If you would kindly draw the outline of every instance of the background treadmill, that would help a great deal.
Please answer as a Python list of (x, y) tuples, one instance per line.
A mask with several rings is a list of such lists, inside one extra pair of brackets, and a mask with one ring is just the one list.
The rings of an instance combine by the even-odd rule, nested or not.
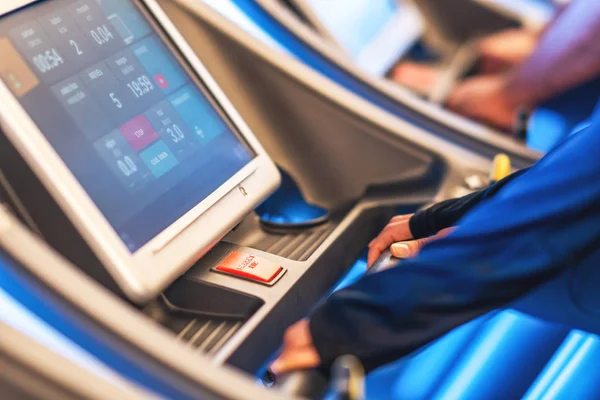
[(533, 30), (540, 30), (552, 16), (552, 7), (548, 4), (543, 5), (538, 2), (522, 1), (518, 4), (489, 0), (456, 0), (443, 2), (423, 0), (389, 1), (385, 0), (369, 2), (360, 0), (345, 1), (290, 0), (284, 2), (304, 21), (326, 38), (333, 37), (336, 43), (357, 67), (376, 77), (385, 78), (392, 75), (394, 66), (406, 61), (429, 65), (438, 71), (438, 78), (435, 86), (428, 92), (416, 92), (434, 104), (443, 105), (453, 86), (473, 70), (478, 57), (474, 44), (477, 39), (485, 35), (507, 29), (521, 26)]
[[(342, 54), (339, 48), (333, 45), (300, 19), (290, 9), (274, 0), (227, 0), (222, 2), (211, 0), (193, 0), (206, 3), (230, 17), (222, 3), (230, 3), (237, 10), (245, 15), (244, 19), (254, 26), (249, 32), (253, 34), (258, 28), (267, 35), (289, 54), (351, 91), (357, 94), (383, 109), (413, 124), (436, 134), (486, 157), (493, 158), (499, 151), (510, 155), (515, 166), (519, 168), (529, 165), (539, 158), (539, 153), (527, 148), (521, 142), (500, 134), (494, 130), (454, 114), (419, 97), (412, 92), (397, 85), (391, 85), (388, 81), (372, 75), (359, 68), (346, 54)], [(234, 17), (233, 21), (237, 24), (238, 18)], [(250, 25), (239, 25), (244, 29)]]
[(289, 6), (301, 19), (314, 28), (364, 71), (375, 76), (384, 77), (392, 68), (420, 39), (424, 33), (424, 23), (417, 9), (407, 2), (353, 0), (353, 1), (284, 0), (283, 3)]

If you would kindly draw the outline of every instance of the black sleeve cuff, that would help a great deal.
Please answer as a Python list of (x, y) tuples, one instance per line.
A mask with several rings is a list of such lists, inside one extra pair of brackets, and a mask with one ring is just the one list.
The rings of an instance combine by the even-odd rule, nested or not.
[(438, 232), (434, 231), (434, 227), (431, 227), (428, 222), (428, 217), (427, 212), (429, 209), (419, 211), (412, 216), (409, 221), (409, 228), (414, 239), (419, 239), (428, 237)]
[(455, 226), (458, 221), (471, 210), (477, 206), (482, 202), (491, 198), (497, 194), (504, 186), (516, 178), (524, 174), (529, 169), (522, 169), (493, 184), (486, 189), (458, 198), (442, 201), (414, 214), (409, 221), (409, 227), (414, 239), (420, 239), (434, 235), (443, 229)]

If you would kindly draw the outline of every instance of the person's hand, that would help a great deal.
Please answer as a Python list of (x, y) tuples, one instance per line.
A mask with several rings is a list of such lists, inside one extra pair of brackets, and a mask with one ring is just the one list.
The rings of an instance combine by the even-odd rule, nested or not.
[(494, 74), (506, 71), (519, 65), (528, 57), (532, 54), (536, 47), (539, 39), (539, 34), (530, 30), (524, 29), (509, 29), (489, 36), (479, 41), (477, 45), (477, 49), (480, 56), (479, 65), (479, 72), (483, 74)]
[(425, 245), (435, 240), (441, 239), (451, 233), (454, 228), (447, 228), (442, 230), (433, 236), (426, 238), (411, 240), (413, 237), (410, 231), (409, 221), (413, 214), (403, 215), (393, 217), (379, 235), (369, 243), (368, 264), (369, 269), (388, 247), (395, 258), (410, 258), (416, 256)]
[(393, 217), (376, 238), (373, 239), (369, 244), (368, 260), (367, 265), (369, 267), (380, 257), (381, 253), (388, 249), (393, 243), (398, 242), (405, 241), (413, 238), (409, 225), (409, 221), (413, 214), (408, 215), (402, 215)]
[(503, 75), (487, 75), (468, 79), (455, 87), (449, 97), (448, 104), (448, 108), (462, 115), (507, 131), (511, 131), (517, 118), (518, 104), (514, 104), (506, 87), (506, 77)]
[(320, 357), (314, 345), (309, 326), (309, 320), (305, 319), (296, 323), (287, 329), (284, 335), (282, 350), (279, 355), (270, 366), (270, 370), (277, 376), (293, 371), (298, 370), (312, 369), (318, 367), (321, 363)]

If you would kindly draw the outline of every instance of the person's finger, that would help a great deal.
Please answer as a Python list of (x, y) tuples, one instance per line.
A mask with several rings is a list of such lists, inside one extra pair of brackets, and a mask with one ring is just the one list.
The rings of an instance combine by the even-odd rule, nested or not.
[(406, 224), (407, 223), (407, 219), (394, 219), (397, 217), (393, 217), (388, 223), (374, 239), (370, 241), (368, 247), (371, 247), (376, 242), (379, 237), (392, 229), (396, 229), (400, 228), (402, 224)]
[(436, 235), (429, 237), (416, 240), (401, 242), (392, 244), (390, 248), (392, 255), (397, 258), (410, 258), (416, 256), (423, 247), (427, 244), (433, 241), (438, 240), (450, 234), (455, 228), (447, 228), (438, 232)]
[(320, 358), (316, 349), (313, 343), (308, 319), (303, 319), (287, 329), (284, 335), (282, 352), (270, 366), (271, 371), (277, 375), (288, 372), (292, 370), (314, 368), (320, 364)]
[(409, 220), (415, 214), (407, 214), (405, 215), (400, 215), (392, 217), (393, 218), (389, 221), (392, 222), (401, 222)]
[(405, 237), (403, 237), (392, 231), (384, 234), (379, 237), (370, 248), (368, 253), (367, 262), (369, 268), (381, 255), (385, 251), (390, 247), (392, 243), (402, 241), (408, 239)]
[(470, 107), (468, 107), (468, 103), (469, 99), (467, 95), (466, 95), (470, 89), (468, 83), (466, 83), (456, 87), (450, 94), (447, 101), (447, 107), (452, 110), (458, 112), (463, 112)]
[(432, 236), (436, 238), (436, 239), (440, 239), (445, 237), (452, 233), (452, 232), (456, 230), (456, 227), (450, 227), (440, 230), (436, 235)]
[(502, 73), (510, 69), (512, 66), (509, 62), (497, 58), (491, 57), (481, 57), (478, 63), (478, 71), (482, 74), (497, 74)]
[(368, 245), (368, 247), (371, 247), (372, 245), (383, 232), (387, 230), (395, 227), (399, 227), (401, 223), (406, 223), (413, 215), (414, 214), (409, 214), (407, 215), (401, 215), (392, 217), (388, 223), (382, 230), (379, 235), (372, 240)]
[[(411, 238), (411, 234), (408, 225), (408, 219), (403, 220), (391, 222), (380, 232), (378, 236), (369, 243), (369, 247), (379, 246), (381, 241), (385, 242), (390, 240), (395, 241), (406, 240)], [(388, 243), (388, 245), (392, 243)]]
[(368, 253), (367, 260), (367, 268), (368, 270), (379, 257), (381, 255), (381, 251), (380, 250), (373, 247), (374, 248), (370, 248)]
[(369, 243), (368, 247), (371, 247), (375, 245), (381, 238), (383, 236), (387, 234), (392, 230), (400, 228), (401, 223), (402, 224), (406, 222), (399, 221), (395, 221), (397, 222), (392, 222), (388, 223), (374, 239)]
[(310, 333), (309, 320), (307, 319), (303, 319), (290, 326), (286, 331), (283, 338), (283, 343), (284, 347), (301, 347), (312, 346), (312, 337)]
[(394, 228), (386, 229), (370, 244), (368, 255), (367, 261), (367, 265), (370, 266), (377, 260), (383, 251), (387, 250), (392, 243), (406, 240), (410, 238), (410, 234), (400, 229)]
[(371, 266), (380, 256), (382, 252), (389, 248), (392, 243), (402, 241), (407, 239), (396, 234), (392, 231), (386, 231), (381, 233), (372, 244), (369, 249), (368, 256), (368, 266)]
[(368, 245), (369, 251), (367, 259), (367, 267), (369, 268), (380, 256), (382, 252), (388, 248), (392, 243), (403, 240), (407, 240), (412, 237), (409, 226), (409, 221), (414, 214), (408, 214), (406, 215), (402, 215), (394, 216), (379, 234), (379, 235), (372, 240)]
[(538, 40), (538, 34), (525, 29), (516, 29), (514, 30), (509, 30), (496, 34), (490, 36), (479, 41), (477, 45), (477, 51), (486, 69), (481, 72), (485, 73), (498, 73), (513, 67), (524, 60), (535, 50)]
[(305, 347), (303, 348), (295, 348), (285, 349), (275, 361), (270, 366), (270, 370), (277, 376), (281, 376), (281, 375), (292, 371), (316, 368), (320, 365), (321, 361), (317, 351), (314, 347)]
[(447, 108), (454, 111), (458, 111), (462, 102), (461, 88), (459, 87), (455, 89), (449, 94), (446, 104)]

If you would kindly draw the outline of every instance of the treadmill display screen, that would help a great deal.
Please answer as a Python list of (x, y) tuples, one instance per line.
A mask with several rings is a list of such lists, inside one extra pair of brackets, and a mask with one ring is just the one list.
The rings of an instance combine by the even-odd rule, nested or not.
[(395, 0), (306, 0), (328, 29), (352, 57), (357, 58), (364, 49), (377, 37), (388, 22), (394, 18), (398, 8)]
[(0, 18), (0, 76), (129, 249), (134, 252), (206, 198), (252, 160), (255, 156), (196, 77), (181, 60), (142, 6), (131, 0), (53, 0), (38, 2)]
[(422, 19), (416, 9), (405, 2), (397, 0), (302, 0), (310, 6), (324, 27), (352, 59), (355, 64), (364, 71), (375, 76), (384, 77), (398, 61), (415, 43), (421, 36), (423, 29)]

